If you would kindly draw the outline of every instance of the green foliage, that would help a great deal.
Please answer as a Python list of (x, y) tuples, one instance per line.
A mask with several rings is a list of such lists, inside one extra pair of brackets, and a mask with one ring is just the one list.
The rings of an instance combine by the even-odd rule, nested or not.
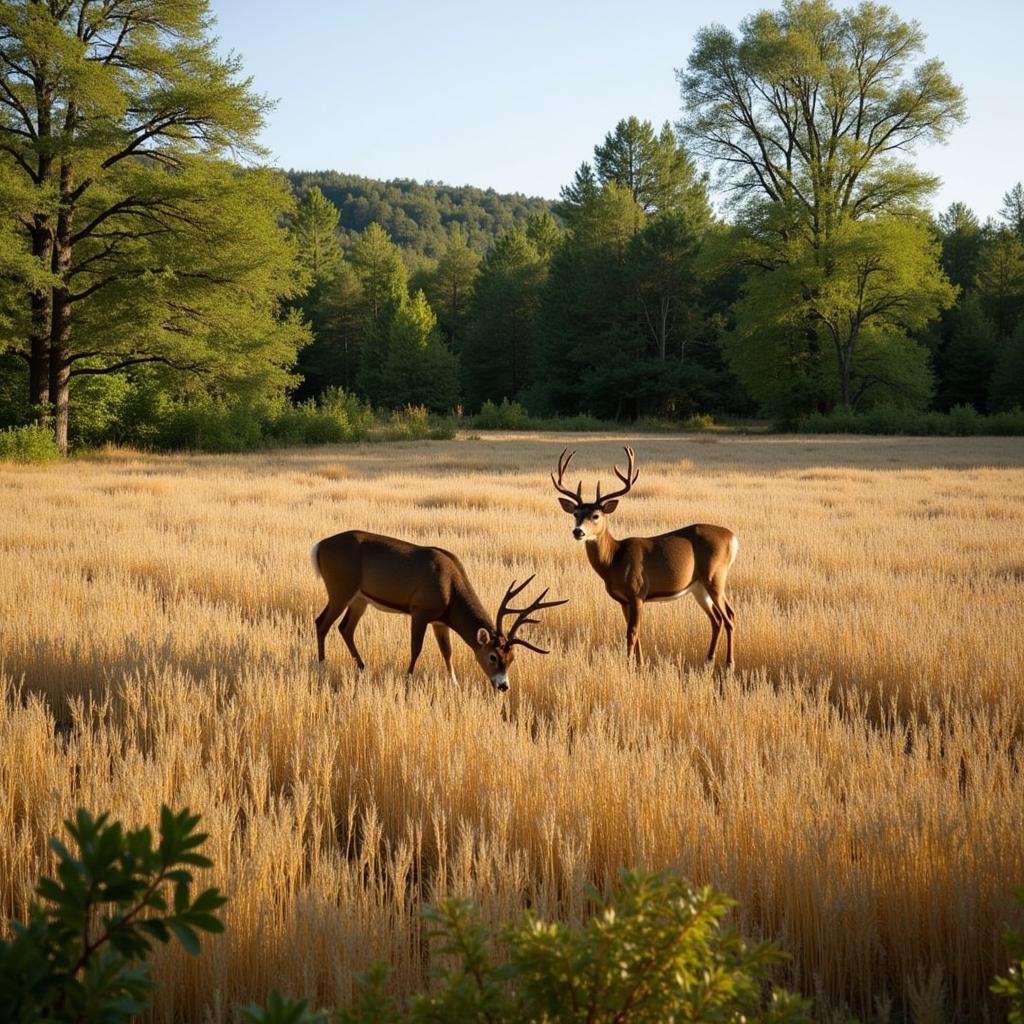
[(996, 358), (996, 344), (993, 329), (983, 312), (981, 302), (977, 294), (968, 292), (950, 314), (946, 323), (949, 339), (939, 354), (939, 364), (942, 377), (941, 404), (946, 409), (958, 404), (970, 404), (980, 411), (986, 408), (990, 383)]
[(175, 937), (191, 955), (199, 953), (199, 932), (217, 933), (224, 929), (214, 912), (226, 902), (215, 887), (192, 896), (193, 868), (207, 868), (212, 863), (198, 851), (207, 835), (196, 831), (199, 818), (184, 810), (176, 814), (163, 806), (157, 843), (148, 827), (127, 831), (104, 815), (95, 818), (82, 809), (65, 825), (77, 845), (77, 855), (55, 838), (49, 843), (58, 860), (57, 878), (42, 877), (27, 922), (11, 921), (12, 939), (0, 941), (0, 1018), (12, 1024), (42, 1020), (115, 1024), (129, 1021), (146, 1009), (152, 984), (146, 960), (155, 943), (165, 944)]
[[(1010, 962), (1005, 976), (998, 976), (991, 987), (991, 992), (1009, 999), (1008, 1024), (1024, 1024), (1024, 931), (1007, 928), (1003, 934)], [(1024, 887), (1019, 887), (1014, 890), (1014, 898), (1019, 906), (1024, 906)]]
[(327, 1013), (311, 1011), (308, 1007), (308, 1002), (281, 995), (277, 990), (273, 990), (264, 1005), (253, 1004), (240, 1010), (242, 1020), (248, 1024), (326, 1024), (328, 1017)]
[(340, 234), (344, 248), (348, 251), (371, 224), (377, 224), (407, 253), (440, 261), (454, 232), (461, 232), (469, 248), (479, 256), (483, 255), (503, 233), (515, 227), (522, 227), (531, 215), (549, 212), (552, 205), (548, 200), (516, 194), (505, 195), (469, 186), (452, 186), (431, 182), (420, 183), (406, 179), (383, 181), (328, 171), (324, 172), (290, 172), (289, 177), (297, 192), (316, 186), (338, 208), (340, 215)]
[(818, 246), (786, 233), (780, 211), (762, 206), (745, 226), (737, 229), (712, 257), (750, 264), (742, 298), (734, 305), (735, 327), (725, 341), (730, 366), (764, 411), (784, 421), (839, 402), (850, 408), (912, 394), (920, 405), (930, 397), (931, 387), (926, 359), (906, 332), (921, 329), (955, 296), (938, 263), (938, 243), (921, 223), (902, 217), (877, 217), (863, 221), (849, 220)]
[(473, 424), (477, 429), (492, 430), (524, 430), (531, 429), (531, 419), (525, 407), (519, 403), (503, 398), (499, 405), (488, 399), (482, 405), (479, 412), (473, 419)]
[(426, 291), (431, 306), (437, 315), (439, 323), (453, 349), (457, 352), (467, 326), (474, 283), (478, 272), (480, 255), (470, 248), (466, 234), (461, 225), (457, 225), (450, 235), (435, 269), (427, 276)]
[(1010, 336), (1024, 316), (1024, 240), (1013, 231), (1007, 228), (997, 231), (988, 238), (980, 254), (978, 271), (975, 283), (986, 315), (992, 323), (998, 337), (1004, 339)]
[(255, 142), (268, 102), (252, 92), (236, 57), (221, 58), (205, 0), (171, 3), (148, 0), (126, 7), (74, 0), (63, 5), (9, 4), (0, 5), (0, 76), (10, 128), (0, 162), (0, 176), (21, 179), (18, 218), (23, 244), (36, 263), (34, 280), (23, 279), (21, 289), (0, 288), (1, 319), (20, 319), (25, 326), (15, 347), (33, 366), (33, 401), (41, 402), (38, 381), (46, 380), (59, 444), (66, 444), (69, 402), (77, 378), (117, 372), (145, 363), (160, 363), (181, 373), (204, 371), (224, 395), (250, 395), (284, 388), (295, 353), (308, 336), (299, 319), (281, 313), (281, 303), (296, 295), (302, 283), (295, 248), (280, 224), (293, 206), (283, 177), (265, 168), (243, 169), (225, 157), (261, 153)]
[(335, 206), (326, 199), (320, 189), (314, 186), (308, 190), (299, 202), (291, 221), (291, 230), (297, 244), (299, 260), (308, 273), (312, 282), (319, 282), (332, 276), (341, 260), (341, 247), (337, 235), (339, 215)]
[(1024, 320), (1018, 326), (1012, 337), (1002, 346), (997, 357), (990, 384), (989, 407), (994, 410), (1006, 410), (1015, 407), (1024, 407)]
[(43, 463), (59, 457), (60, 453), (52, 432), (35, 425), (0, 429), (0, 461), (12, 461), (22, 463)]
[(339, 389), (330, 389), (319, 398), (294, 405), (284, 400), (226, 403), (219, 401), (193, 402), (168, 409), (149, 436), (149, 446), (161, 450), (246, 451), (293, 445), (353, 442), (365, 438), (373, 421), (369, 408), (356, 398)]
[(515, 398), (531, 383), (537, 372), (536, 321), (542, 287), (547, 273), (547, 263), (523, 230), (514, 230), (503, 235), (485, 257), (475, 282), (471, 310), (472, 326), (464, 342), (462, 365), (467, 400), (472, 408), (487, 400), (498, 401), (506, 397)]
[(458, 422), (453, 417), (440, 417), (432, 415), (425, 406), (408, 405), (404, 408), (393, 410), (385, 420), (372, 431), (371, 439), (386, 441), (427, 440), (449, 440), (455, 437)]
[(828, 434), (833, 433), (899, 435), (962, 436), (1024, 436), (1024, 413), (1019, 406), (1011, 410), (986, 416), (976, 412), (973, 407), (965, 405), (956, 406), (947, 413), (937, 412), (925, 412), (889, 405), (881, 405), (865, 413), (838, 409), (828, 414), (814, 413), (798, 424), (797, 428), (808, 433)]
[(771, 972), (782, 956), (769, 944), (750, 945), (724, 925), (732, 901), (708, 888), (694, 889), (667, 873), (653, 874), (623, 873), (619, 890), (608, 902), (592, 891), (599, 910), (580, 927), (543, 921), (531, 914), (499, 935), (486, 929), (473, 903), (452, 899), (425, 913), (435, 966), (430, 991), (414, 996), (403, 1009), (385, 996), (386, 971), (379, 967), (362, 979), (352, 1009), (339, 1013), (338, 1024), (440, 1024), (451, 1021), (508, 1022), (659, 1024), (663, 1022), (776, 1022), (808, 1020), (806, 1003), (775, 987), (767, 994)]

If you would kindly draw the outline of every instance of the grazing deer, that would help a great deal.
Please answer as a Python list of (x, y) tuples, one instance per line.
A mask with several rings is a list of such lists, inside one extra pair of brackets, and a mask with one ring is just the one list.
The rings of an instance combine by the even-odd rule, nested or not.
[[(550, 653), (516, 636), (520, 627), (540, 621), (530, 617), (536, 611), (565, 604), (566, 600), (544, 601), (547, 589), (525, 608), (512, 608), (510, 602), (527, 587), (534, 577), (517, 586), (514, 580), (503, 598), (493, 624), (469, 581), (463, 565), (455, 555), (441, 548), (421, 546), (385, 536), (356, 530), (339, 533), (318, 542), (311, 550), (312, 565), (327, 587), (328, 603), (316, 620), (319, 661), (325, 661), (324, 641), (333, 623), (345, 612), (338, 629), (361, 672), (366, 667), (354, 643), (355, 628), (368, 606), (411, 616), (411, 656), (407, 672), (411, 674), (421, 651), (427, 627), (431, 625), (451, 680), (458, 683), (452, 665), (451, 629), (472, 649), (477, 661), (495, 689), (504, 693), (509, 688), (508, 673), (517, 645), (542, 654)], [(516, 616), (506, 631), (503, 621), (508, 614)]]
[(551, 474), (562, 508), (574, 517), (573, 537), (584, 542), (590, 564), (603, 581), (608, 594), (621, 605), (627, 624), (627, 662), (634, 654), (638, 667), (643, 661), (639, 635), (642, 609), (645, 603), (676, 600), (690, 593), (709, 617), (712, 633), (706, 662), (713, 665), (720, 632), (724, 626), (727, 640), (727, 668), (733, 668), (733, 633), (736, 615), (725, 596), (726, 577), (738, 551), (738, 539), (729, 529), (707, 524), (694, 524), (659, 536), (615, 539), (608, 530), (607, 518), (618, 506), (618, 499), (629, 492), (640, 474), (634, 470), (634, 451), (625, 447), (628, 462), (625, 474), (615, 467), (615, 473), (624, 486), (603, 497), (598, 482), (595, 502), (583, 502), (581, 481), (574, 492), (563, 485), (563, 477), (575, 453), (564, 449), (559, 459), (557, 479)]

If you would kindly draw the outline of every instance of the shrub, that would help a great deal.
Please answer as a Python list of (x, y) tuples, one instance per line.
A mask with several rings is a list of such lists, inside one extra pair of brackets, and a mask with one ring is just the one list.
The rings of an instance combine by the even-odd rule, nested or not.
[(489, 1021), (501, 1024), (525, 1021), (651, 1024), (671, 1020), (713, 1023), (720, 1021), (782, 1022), (808, 1020), (805, 1002), (775, 987), (765, 999), (769, 973), (782, 955), (769, 944), (750, 945), (723, 924), (732, 901), (708, 888), (695, 889), (667, 873), (623, 873), (620, 892), (608, 903), (592, 892), (600, 910), (579, 928), (547, 922), (530, 915), (498, 937), (489, 933), (471, 901), (450, 900), (427, 912), (433, 954), (440, 959), (430, 991), (414, 996), (403, 1009), (386, 996), (387, 969), (379, 965), (361, 980), (352, 1009), (338, 1014), (338, 1024), (422, 1024), (447, 1021)]
[(21, 463), (44, 463), (59, 457), (59, 452), (53, 434), (48, 430), (38, 426), (23, 426), (0, 431), (0, 461), (13, 461)]
[(207, 837), (195, 831), (199, 818), (184, 810), (176, 815), (164, 806), (160, 814), (160, 838), (155, 848), (149, 827), (126, 832), (105, 814), (95, 819), (82, 809), (65, 825), (78, 847), (77, 856), (55, 838), (49, 842), (59, 861), (56, 879), (45, 877), (39, 881), (27, 923), (11, 921), (12, 939), (0, 941), (0, 1019), (10, 1024), (39, 1021), (101, 1021), (107, 1024), (127, 1022), (146, 1009), (152, 984), (145, 959), (156, 942), (167, 943), (173, 935), (191, 955), (199, 952), (198, 932), (219, 932), (224, 928), (214, 913), (226, 900), (212, 887), (191, 898), (192, 867), (209, 867), (211, 862), (197, 851)]
[[(997, 977), (990, 989), (996, 994), (1006, 997), (1010, 1002), (1008, 1014), (1009, 1024), (1024, 1024), (1024, 932), (1007, 928), (1004, 932), (1004, 940), (1006, 944), (1010, 962), (1006, 975)], [(1024, 887), (1019, 887), (1014, 892), (1014, 897), (1019, 906), (1024, 906)]]
[(948, 413), (924, 412), (888, 405), (881, 405), (863, 413), (838, 409), (826, 414), (814, 413), (796, 428), (806, 432), (823, 434), (834, 433), (901, 435), (963, 436), (998, 435), (1024, 435), (1024, 413), (1017, 409), (991, 415), (982, 415), (969, 405), (956, 405)]
[(488, 399), (482, 405), (479, 413), (474, 419), (474, 426), (479, 429), (492, 430), (518, 430), (531, 429), (531, 419), (525, 407), (517, 402), (504, 398), (499, 405)]
[(407, 440), (450, 440), (456, 436), (456, 421), (452, 418), (434, 417), (424, 405), (407, 405), (405, 408), (393, 411), (381, 427), (374, 434), (375, 439), (388, 441)]

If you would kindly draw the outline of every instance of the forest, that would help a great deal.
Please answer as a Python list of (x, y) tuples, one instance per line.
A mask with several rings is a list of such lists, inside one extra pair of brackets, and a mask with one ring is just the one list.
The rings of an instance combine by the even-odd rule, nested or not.
[[(748, 18), (738, 35), (715, 26), (701, 31), (679, 77), (680, 120), (658, 126), (635, 115), (615, 121), (551, 201), (475, 188), (268, 168), (256, 139), (268, 112), (235, 58), (219, 58), (202, 18), (164, 6), (145, 32), (118, 39), (116, 9), (91, 28), (28, 4), (5, 8), (0, 100), (0, 428), (38, 424), (62, 450), (112, 441), (147, 447), (216, 447), (215, 435), (279, 441), (339, 439), (359, 418), (405, 409), (459, 417), (507, 400), (523, 416), (679, 423), (697, 415), (751, 419), (794, 430), (822, 417), (875, 411), (1001, 413), (1024, 404), (1024, 186), (1009, 182), (997, 217), (983, 221), (962, 202), (931, 211), (938, 179), (914, 164), (915, 145), (946, 140), (966, 116), (966, 99), (937, 59), (926, 56), (924, 30), (881, 7), (846, 11), (810, 2), (791, 6), (778, 24)], [(248, 435), (239, 425), (275, 423)]]

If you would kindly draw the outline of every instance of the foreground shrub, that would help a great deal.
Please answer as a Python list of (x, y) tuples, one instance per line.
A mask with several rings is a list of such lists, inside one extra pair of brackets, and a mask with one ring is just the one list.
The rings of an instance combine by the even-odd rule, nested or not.
[(0, 941), (0, 1019), (9, 1024), (40, 1021), (94, 1021), (115, 1024), (129, 1021), (146, 1009), (152, 984), (146, 960), (155, 942), (166, 943), (174, 936), (191, 955), (199, 952), (198, 932), (221, 932), (224, 926), (212, 913), (226, 901), (213, 887), (191, 898), (192, 867), (209, 867), (211, 862), (197, 851), (207, 836), (195, 831), (199, 818), (185, 810), (176, 815), (164, 806), (160, 816), (160, 838), (155, 847), (149, 827), (126, 832), (104, 814), (95, 819), (83, 809), (65, 825), (78, 847), (77, 857), (55, 838), (49, 842), (59, 861), (56, 879), (44, 877), (38, 883), (28, 922), (11, 922), (12, 939)]
[(23, 426), (0, 431), (0, 461), (8, 460), (23, 463), (44, 463), (60, 457), (52, 432), (37, 426)]
[[(1007, 998), (1009, 1002), (1008, 1020), (1010, 1024), (1024, 1024), (1024, 932), (1007, 928), (1003, 934), (1010, 960), (1006, 976), (998, 976), (992, 986), (992, 991)], [(1013, 891), (1015, 899), (1020, 906), (1024, 908), (1024, 886)]]
[(446, 1021), (534, 1022), (617, 1022), (641, 1024), (664, 1022), (779, 1022), (808, 1020), (806, 1002), (769, 985), (770, 972), (782, 955), (769, 944), (750, 945), (723, 923), (732, 901), (709, 888), (695, 889), (668, 873), (653, 874), (623, 873), (621, 890), (608, 903), (591, 893), (602, 906), (592, 919), (577, 927), (542, 921), (531, 915), (495, 937), (483, 924), (475, 906), (470, 901), (449, 900), (427, 913), (433, 957), (441, 959), (430, 991), (413, 997), (403, 1009), (386, 996), (387, 970), (379, 965), (363, 978), (352, 1009), (338, 1014), (339, 1024), (439, 1024)]

